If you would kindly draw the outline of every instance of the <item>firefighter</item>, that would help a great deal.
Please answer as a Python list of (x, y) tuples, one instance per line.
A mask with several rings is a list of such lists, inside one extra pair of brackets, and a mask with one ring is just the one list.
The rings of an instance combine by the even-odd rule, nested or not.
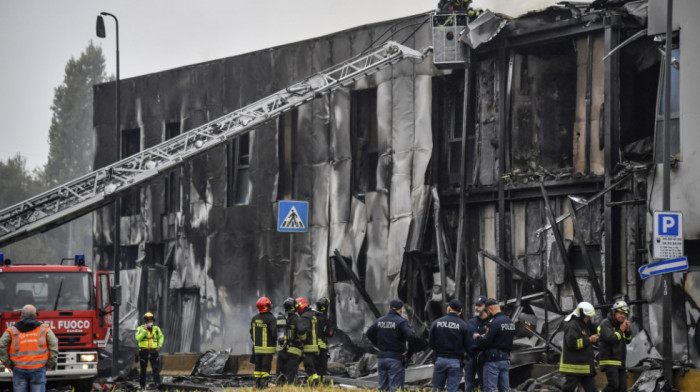
[(255, 384), (256, 388), (261, 389), (267, 387), (269, 380), (273, 355), (275, 354), (276, 348), (276, 338), (277, 320), (270, 311), (272, 306), (270, 299), (266, 297), (260, 297), (255, 304), (259, 313), (253, 317), (251, 321), (250, 334), (253, 344), (253, 361), (255, 366), (254, 371)]
[(160, 328), (154, 324), (154, 315), (150, 312), (144, 313), (144, 324), (137, 327), (135, 338), (139, 348), (140, 378), (139, 380), (141, 388), (145, 390), (146, 384), (146, 375), (148, 363), (150, 362), (155, 384), (159, 386), (161, 382), (160, 375), (160, 370), (159, 351), (162, 346), (164, 341), (164, 337)]
[(625, 392), (627, 389), (627, 374), (625, 365), (627, 348), (626, 346), (631, 342), (632, 336), (630, 329), (630, 324), (627, 318), (629, 313), (629, 307), (625, 301), (620, 300), (615, 302), (608, 317), (602, 321), (598, 328), (599, 342), (599, 364), (602, 371), (606, 373), (607, 385), (602, 392)]
[(319, 333), (318, 337), (319, 353), (320, 353), (314, 365), (314, 368), (321, 384), (325, 384), (327, 372), (329, 356), (328, 350), (329, 338), (333, 336), (333, 331), (329, 323), (328, 310), (330, 303), (330, 299), (323, 297), (316, 301), (316, 311), (317, 325)]
[(307, 301), (302, 296), (295, 299), (298, 304), (297, 310), (300, 315), (303, 327), (307, 331), (306, 338), (303, 348), (303, 353), (302, 360), (304, 365), (304, 369), (308, 376), (307, 383), (310, 387), (320, 382), (320, 376), (315, 365), (319, 362), (320, 352), (319, 339), (320, 335), (317, 314), (309, 306)]
[(438, 4), (437, 8), (439, 12), (445, 12), (466, 11), (469, 7), (471, 0), (441, 0)]
[(456, 392), (462, 379), (462, 361), (470, 350), (469, 328), (466, 322), (461, 319), (462, 305), (458, 299), (452, 299), (447, 305), (447, 314), (432, 323), (429, 333), (429, 345), (436, 355), (433, 373), (433, 391), (445, 390), (449, 392)]
[[(303, 326), (299, 315), (296, 311), (298, 305), (295, 299), (290, 297), (284, 301), (283, 306), (285, 311), (284, 320), (284, 330), (280, 337), (278, 332), (278, 347), (277, 368), (276, 372), (277, 376), (277, 385), (290, 384), (296, 384), (297, 380), (297, 374), (302, 355), (302, 351), (306, 337), (307, 332)], [(278, 320), (278, 327), (282, 321)]]
[(485, 307), (490, 319), (486, 327), (486, 333), (482, 335), (477, 333), (473, 335), (474, 340), (474, 345), (477, 349), (481, 350), (484, 363), (482, 372), (483, 376), (482, 387), (485, 392), (499, 391), (510, 391), (510, 386), (509, 379), (510, 355), (515, 333), (515, 324), (506, 314), (502, 312), (499, 303), (494, 299), (490, 298), (485, 301)]
[(413, 349), (415, 335), (407, 320), (402, 315), (404, 303), (399, 299), (395, 299), (390, 302), (390, 311), (384, 316), (376, 320), (369, 328), (366, 333), (367, 337), (379, 350), (377, 357), (379, 391), (403, 389), (405, 377), (404, 364), (408, 362)]
[(13, 391), (25, 392), (32, 391), (44, 391), (46, 384), (46, 372), (55, 366), (58, 355), (58, 342), (56, 337), (48, 326), (36, 320), (36, 308), (29, 304), (23, 307), (20, 314), (20, 320), (13, 327), (7, 328), (0, 338), (0, 360), (8, 370), (12, 372)]
[(563, 391), (575, 391), (579, 382), (583, 387), (586, 392), (597, 392), (595, 378), (593, 344), (598, 341), (598, 335), (590, 332), (591, 317), (596, 314), (593, 306), (587, 302), (582, 302), (577, 305), (575, 310), (565, 318), (564, 337), (559, 371), (565, 374), (565, 383), (563, 387)]
[[(465, 388), (466, 392), (471, 392), (475, 390), (479, 390), (480, 386), (483, 382), (483, 376), (482, 372), (483, 364), (483, 358), (480, 357), (481, 350), (475, 347), (472, 342), (474, 333), (481, 335), (486, 334), (486, 327), (489, 320), (485, 307), (485, 303), (488, 297), (482, 295), (477, 298), (474, 303), (475, 312), (473, 317), (466, 322), (469, 329), (470, 348), (471, 348), (465, 371)], [(478, 381), (475, 380), (478, 374)]]

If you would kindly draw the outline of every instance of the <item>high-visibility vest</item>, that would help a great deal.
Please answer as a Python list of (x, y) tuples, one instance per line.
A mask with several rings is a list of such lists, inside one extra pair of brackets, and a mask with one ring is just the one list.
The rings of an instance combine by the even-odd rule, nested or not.
[(153, 326), (152, 331), (150, 331), (144, 326), (142, 325), (137, 328), (136, 340), (140, 349), (153, 349), (162, 347), (164, 339), (161, 329), (157, 326)]
[(11, 337), (9, 352), (9, 356), (14, 366), (23, 369), (38, 369), (45, 366), (49, 358), (49, 353), (47, 339), (47, 335), (48, 329), (44, 323), (40, 327), (36, 327), (34, 330), (26, 332), (20, 332), (14, 327), (9, 329)]

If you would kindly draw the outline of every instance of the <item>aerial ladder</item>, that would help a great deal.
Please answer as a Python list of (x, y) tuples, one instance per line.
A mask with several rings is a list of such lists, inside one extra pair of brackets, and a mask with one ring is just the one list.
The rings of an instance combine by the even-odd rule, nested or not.
[(424, 60), (431, 48), (420, 52), (395, 42), (391, 41), (365, 52), (345, 62), (329, 68), (251, 104), (136, 154), (0, 211), (0, 248), (40, 232), (44, 232), (109, 204), (122, 195), (149, 183), (198, 156), (239, 136), (249, 132), (262, 124), (306, 103), (344, 87), (348, 87), (357, 80), (368, 76), (405, 59)]

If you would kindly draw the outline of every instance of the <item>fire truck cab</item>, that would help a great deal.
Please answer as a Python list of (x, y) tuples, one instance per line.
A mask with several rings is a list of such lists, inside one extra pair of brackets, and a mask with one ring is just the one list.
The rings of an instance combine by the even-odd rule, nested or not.
[[(91, 390), (93, 379), (97, 374), (98, 348), (105, 346), (111, 335), (112, 320), (109, 293), (111, 274), (107, 271), (94, 272), (91, 268), (86, 267), (84, 256), (76, 255), (73, 265), (47, 265), (33, 264), (13, 265), (0, 254), (0, 335), (20, 320), (20, 311), (24, 305), (31, 304), (37, 308), (37, 320), (50, 326), (57, 338), (59, 346), (57, 365), (47, 372), (47, 382), (53, 385), (62, 384), (72, 384), (76, 391)], [(0, 363), (0, 385), (5, 386), (12, 381), (12, 372)]]

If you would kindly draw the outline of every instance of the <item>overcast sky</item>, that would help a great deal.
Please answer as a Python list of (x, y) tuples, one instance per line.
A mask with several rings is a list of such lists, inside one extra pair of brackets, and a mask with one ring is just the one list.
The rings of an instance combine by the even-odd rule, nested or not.
[[(116, 67), (114, 22), (106, 18), (107, 39), (95, 37), (95, 20), (100, 11), (113, 12), (119, 19), (121, 77), (126, 78), (230, 56), (319, 36), (365, 24), (428, 12), (435, 8), (438, 0), (358, 0), (340, 1), (318, 0), (148, 0), (0, 0), (0, 159), (4, 160), (18, 153), (25, 157), (29, 168), (41, 167), (46, 163), (48, 152), (48, 134), (52, 113), (50, 109), (55, 88), (63, 82), (65, 65), (71, 57), (77, 58), (91, 40), (102, 46), (107, 62), (107, 72), (114, 75)], [(516, 16), (529, 8), (539, 8), (556, 2), (552, 0), (477, 0), (475, 5)]]

